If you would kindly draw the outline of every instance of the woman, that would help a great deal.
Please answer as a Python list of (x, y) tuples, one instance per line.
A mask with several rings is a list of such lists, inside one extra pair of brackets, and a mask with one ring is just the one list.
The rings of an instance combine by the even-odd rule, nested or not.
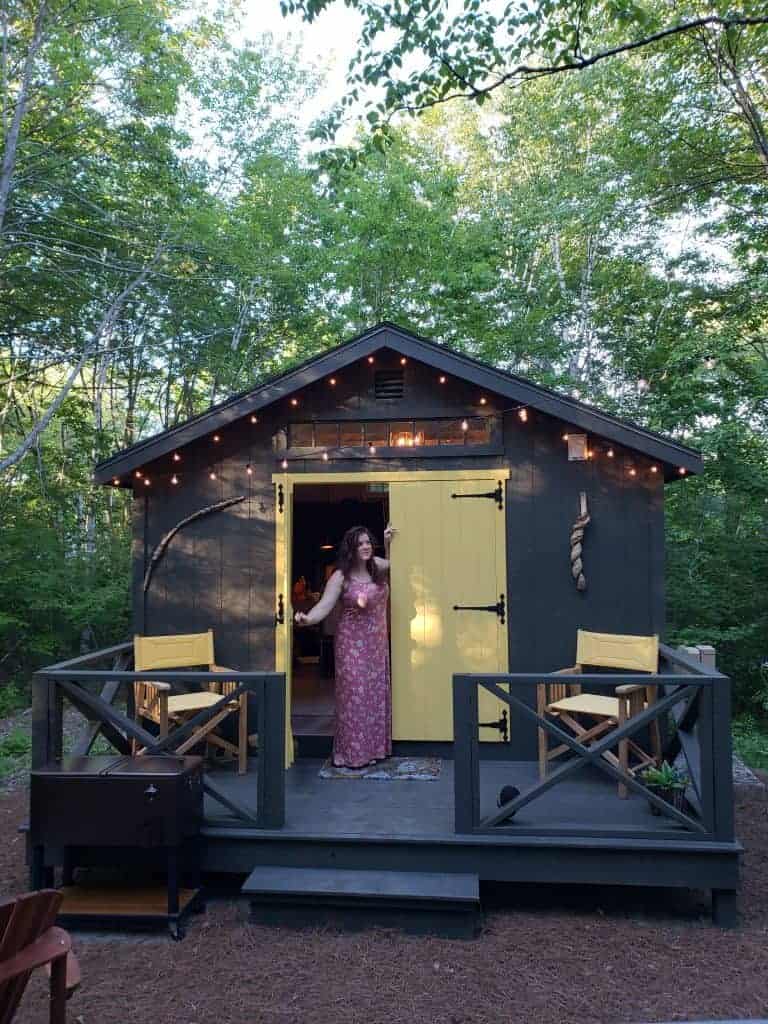
[(333, 764), (340, 767), (360, 768), (391, 755), (391, 708), (387, 619), (389, 548), (395, 531), (389, 524), (384, 533), (386, 559), (374, 557), (374, 540), (366, 527), (353, 527), (346, 532), (339, 547), (336, 571), (330, 576), (321, 599), (311, 611), (294, 615), (297, 626), (312, 625), (321, 622), (341, 600), (341, 611), (334, 638), (336, 710)]

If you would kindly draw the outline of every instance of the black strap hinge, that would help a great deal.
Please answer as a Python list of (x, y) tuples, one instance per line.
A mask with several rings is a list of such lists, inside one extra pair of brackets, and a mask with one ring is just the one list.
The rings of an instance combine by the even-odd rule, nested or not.
[(503, 510), (503, 485), (501, 481), (498, 481), (496, 489), (490, 492), (486, 492), (467, 494), (452, 493), (450, 497), (456, 499), (463, 498), (485, 498), (494, 500), (497, 504), (499, 510)]
[(464, 606), (454, 605), (452, 610), (467, 610), (495, 612), (499, 618), (502, 625), (505, 624), (506, 618), (505, 596), (501, 594), (498, 602), (494, 605), (480, 606)]

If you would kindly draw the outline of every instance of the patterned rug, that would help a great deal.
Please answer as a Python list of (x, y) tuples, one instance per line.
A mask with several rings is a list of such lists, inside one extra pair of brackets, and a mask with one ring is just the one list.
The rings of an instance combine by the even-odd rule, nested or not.
[(408, 780), (433, 781), (438, 779), (441, 769), (441, 759), (436, 757), (420, 758), (391, 757), (381, 762), (358, 769), (333, 766), (329, 757), (324, 763), (319, 772), (319, 777), (325, 779), (358, 779), (380, 781)]

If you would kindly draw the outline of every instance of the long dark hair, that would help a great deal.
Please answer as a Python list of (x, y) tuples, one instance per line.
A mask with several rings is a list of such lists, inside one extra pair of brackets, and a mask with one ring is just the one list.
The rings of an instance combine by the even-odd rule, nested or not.
[[(361, 536), (366, 535), (369, 539), (374, 550), (377, 546), (377, 542), (371, 531), (366, 526), (355, 526), (347, 530), (340, 543), (337, 556), (337, 565), (346, 580), (348, 579), (357, 561), (357, 548)], [(366, 568), (370, 575), (373, 582), (378, 583), (381, 575), (376, 563), (375, 555), (372, 554), (371, 558), (366, 563)]]

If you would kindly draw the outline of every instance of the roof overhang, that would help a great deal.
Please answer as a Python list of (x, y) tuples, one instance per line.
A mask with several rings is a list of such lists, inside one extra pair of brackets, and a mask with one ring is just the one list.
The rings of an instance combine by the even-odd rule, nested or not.
[(95, 467), (94, 483), (105, 484), (209, 434), (281, 400), (356, 361), (384, 348), (394, 351), (561, 420), (566, 424), (641, 453), (664, 464), (668, 479), (676, 478), (680, 472), (696, 474), (704, 470), (701, 455), (692, 449), (637, 425), (610, 415), (575, 399), (445, 348), (389, 323), (382, 323), (332, 350), (325, 352), (247, 392), (237, 395), (176, 427), (142, 441), (115, 454)]

